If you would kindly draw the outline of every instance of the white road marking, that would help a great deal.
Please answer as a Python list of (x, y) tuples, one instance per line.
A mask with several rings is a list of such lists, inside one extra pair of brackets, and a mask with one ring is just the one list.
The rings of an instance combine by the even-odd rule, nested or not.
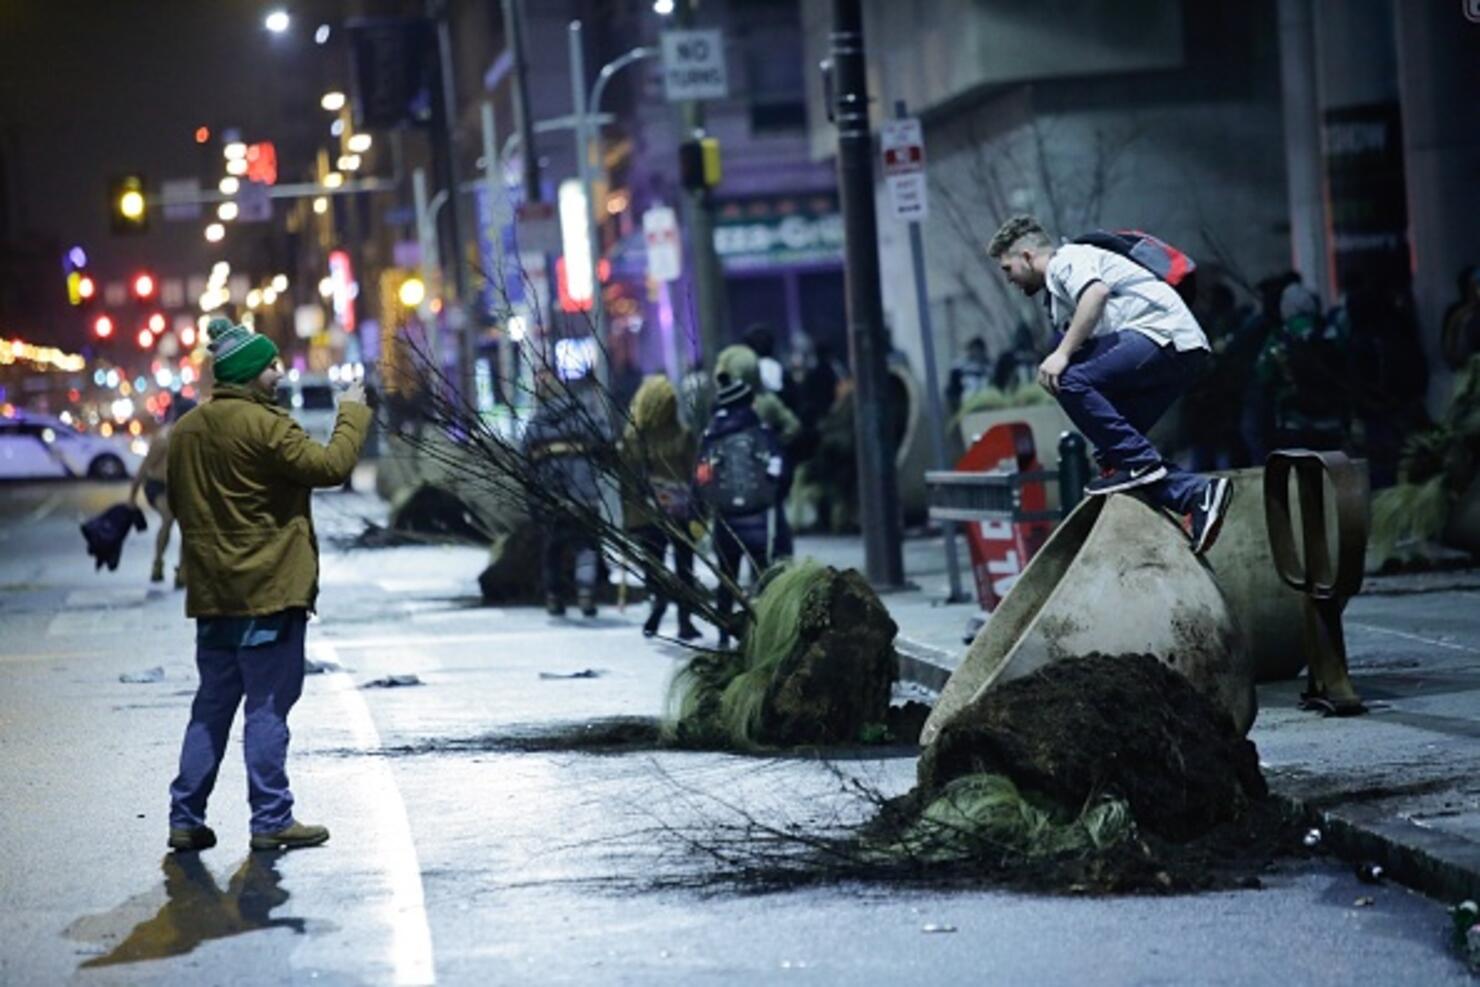
[(1347, 621), (1345, 626), (1362, 629), (1366, 631), (1398, 637), (1407, 640), (1424, 643), (1435, 647), (1472, 654), (1480, 654), (1480, 650), (1472, 646), (1459, 643), (1441, 640), (1426, 636), (1354, 621)]
[[(425, 907), (421, 870), (404, 803), (387, 760), (369, 757), (360, 770), (368, 776), (366, 787), (377, 793), (371, 803), (375, 816), (374, 823), (382, 843), (379, 859), (384, 860), (390, 895), (385, 907), (385, 919), (391, 928), (390, 957), (396, 984), (419, 985), (436, 983), (432, 943)], [(366, 704), (347, 672), (326, 673), (322, 681), (339, 702), (344, 716), (342, 725), (349, 730), (358, 748), (368, 751), (379, 751), (382, 742)], [(308, 642), (308, 649), (315, 661), (339, 663), (335, 644), (317, 640)]]
[(24, 523), (28, 525), (36, 523), (43, 520), (55, 511), (60, 504), (62, 497), (62, 492), (55, 492), (48, 497), (29, 515)]

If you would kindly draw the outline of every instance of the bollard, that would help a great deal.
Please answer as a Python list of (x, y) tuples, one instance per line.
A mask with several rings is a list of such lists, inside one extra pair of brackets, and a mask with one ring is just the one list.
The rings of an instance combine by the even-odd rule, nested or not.
[[(1277, 450), (1268, 456), (1264, 481), (1264, 499), (1273, 562), (1282, 581), (1304, 595), (1303, 643), (1308, 671), (1307, 688), (1301, 697), (1301, 708), (1323, 711), (1326, 715), (1354, 715), (1367, 711), (1349, 678), (1342, 618), (1345, 604), (1361, 588), (1368, 530), (1368, 482), (1365, 472), (1342, 453), (1299, 450)], [(1301, 537), (1297, 547), (1290, 499), (1290, 480), (1297, 484)], [(1335, 546), (1330, 545), (1327, 508), (1328, 480), (1334, 506)]]
[(1065, 430), (1061, 435), (1058, 443), (1060, 508), (1066, 517), (1083, 498), (1083, 492), (1088, 480), (1089, 469), (1086, 440), (1077, 432)]

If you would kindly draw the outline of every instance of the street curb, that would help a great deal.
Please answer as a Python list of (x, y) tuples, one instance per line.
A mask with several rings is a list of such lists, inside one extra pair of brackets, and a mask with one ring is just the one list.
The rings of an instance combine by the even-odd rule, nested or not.
[[(1467, 899), (1480, 900), (1480, 849), (1470, 842), (1446, 835), (1369, 804), (1330, 804), (1302, 798), (1299, 794), (1272, 789), (1271, 794), (1293, 813), (1321, 830), (1323, 846), (1338, 857), (1351, 863), (1372, 862), (1381, 865), (1387, 878), (1442, 902), (1451, 903)], [(899, 636), (895, 642), (900, 678), (939, 693), (952, 673), (952, 657), (944, 650)]]

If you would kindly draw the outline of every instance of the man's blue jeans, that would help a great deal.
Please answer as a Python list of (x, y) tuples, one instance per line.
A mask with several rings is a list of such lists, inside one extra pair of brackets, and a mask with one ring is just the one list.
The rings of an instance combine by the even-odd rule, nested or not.
[[(1099, 458), (1110, 466), (1127, 470), (1156, 465), (1162, 457), (1144, 435), (1202, 372), (1208, 354), (1201, 350), (1179, 352), (1170, 346), (1160, 346), (1147, 336), (1133, 329), (1091, 338), (1075, 352), (1061, 377), (1057, 399), (1070, 419), (1096, 449)], [(1167, 478), (1141, 489), (1149, 501), (1180, 514), (1189, 513), (1209, 481), (1166, 462)]]
[(293, 799), (284, 765), (290, 736), (286, 716), (302, 693), (307, 615), (300, 612), (291, 617), (275, 642), (263, 646), (229, 649), (198, 646), (196, 658), (200, 680), (182, 747), (178, 776), (171, 785), (170, 827), (191, 828), (205, 825), (206, 803), (213, 788), (238, 705), (245, 699), (244, 741), (252, 833), (277, 832), (293, 823)]

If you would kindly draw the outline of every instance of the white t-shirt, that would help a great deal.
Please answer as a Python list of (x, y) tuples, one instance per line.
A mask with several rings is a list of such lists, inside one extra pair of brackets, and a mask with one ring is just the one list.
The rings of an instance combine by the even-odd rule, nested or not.
[(1094, 281), (1103, 282), (1110, 290), (1101, 319), (1092, 332), (1092, 336), (1104, 335), (1125, 329), (1133, 329), (1146, 335), (1159, 345), (1173, 345), (1179, 351), (1210, 349), (1206, 336), (1185, 303), (1172, 287), (1138, 264), (1118, 254), (1085, 244), (1067, 244), (1057, 248), (1049, 261), (1046, 273), (1046, 286), (1051, 298), (1050, 314), (1054, 327), (1062, 332), (1067, 330), (1081, 294)]

